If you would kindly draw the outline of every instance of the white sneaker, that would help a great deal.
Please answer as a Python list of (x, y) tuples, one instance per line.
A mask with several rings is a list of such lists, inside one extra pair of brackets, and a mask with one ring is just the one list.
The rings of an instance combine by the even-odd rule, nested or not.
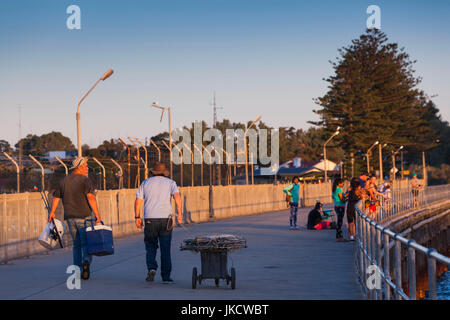
[(353, 236), (350, 236), (350, 239), (348, 240), (353, 241), (355, 240)]
[(294, 230), (294, 226), (293, 228), (291, 225), (290, 230)]

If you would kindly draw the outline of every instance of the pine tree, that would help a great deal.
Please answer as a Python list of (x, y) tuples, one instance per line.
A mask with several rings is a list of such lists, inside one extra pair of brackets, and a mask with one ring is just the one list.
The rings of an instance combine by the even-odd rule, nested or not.
[(424, 117), (428, 109), (425, 94), (416, 87), (421, 81), (421, 77), (415, 77), (412, 67), (415, 61), (411, 61), (408, 54), (395, 43), (389, 43), (386, 35), (379, 30), (373, 29), (367, 31), (348, 46), (338, 50), (340, 55), (332, 65), (335, 73), (326, 80), (329, 84), (329, 91), (322, 97), (315, 99), (316, 104), (320, 105), (322, 109), (313, 111), (322, 117), (320, 121), (310, 123), (326, 128), (330, 134), (340, 125), (341, 132), (337, 139), (347, 154), (352, 155), (358, 152), (364, 154), (367, 149), (376, 141), (389, 144), (391, 149), (396, 145), (419, 149), (434, 139), (434, 132)]

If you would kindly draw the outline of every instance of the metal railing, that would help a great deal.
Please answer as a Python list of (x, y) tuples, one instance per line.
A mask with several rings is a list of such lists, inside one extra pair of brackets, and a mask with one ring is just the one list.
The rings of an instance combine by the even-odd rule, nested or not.
[[(429, 187), (420, 192), (416, 200), (409, 189), (410, 197), (403, 190), (399, 190), (397, 194), (392, 197), (389, 207), (384, 207), (380, 215), (376, 217), (375, 221), (371, 219), (357, 206), (356, 211), (356, 227), (357, 235), (356, 239), (358, 246), (356, 254), (356, 264), (358, 276), (364, 292), (367, 298), (385, 300), (396, 299), (413, 300), (417, 299), (416, 292), (416, 253), (422, 254), (426, 257), (429, 292), (428, 298), (435, 301), (437, 293), (436, 287), (437, 279), (436, 265), (438, 261), (450, 268), (450, 258), (438, 253), (434, 248), (428, 248), (417, 243), (412, 239), (408, 239), (381, 225), (380, 221), (386, 222), (393, 218), (397, 217), (413, 208), (417, 208), (431, 202), (450, 198), (450, 185)], [(408, 293), (403, 290), (401, 277), (406, 274), (407, 280)], [(402, 266), (402, 247), (407, 250), (406, 265)], [(393, 250), (393, 260), (391, 264), (391, 250)], [(414, 199), (419, 203), (414, 204)]]
[(430, 186), (419, 190), (414, 194), (412, 190), (409, 188), (400, 189), (391, 191), (389, 198), (378, 197), (380, 204), (379, 202), (374, 220), (379, 223), (384, 223), (401, 216), (415, 209), (417, 209), (425, 205), (439, 200), (450, 199), (450, 184), (446, 185)]

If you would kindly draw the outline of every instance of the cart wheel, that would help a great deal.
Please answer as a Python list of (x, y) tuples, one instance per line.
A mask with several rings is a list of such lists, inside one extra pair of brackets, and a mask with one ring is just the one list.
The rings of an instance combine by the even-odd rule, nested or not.
[(231, 268), (231, 288), (234, 289), (235, 289), (236, 279), (236, 273), (234, 268)]
[(192, 277), (192, 288), (195, 289), (196, 289), (197, 279), (197, 268), (195, 267), (193, 268)]
[(217, 278), (215, 278), (215, 284), (217, 288), (219, 285), (219, 279)]

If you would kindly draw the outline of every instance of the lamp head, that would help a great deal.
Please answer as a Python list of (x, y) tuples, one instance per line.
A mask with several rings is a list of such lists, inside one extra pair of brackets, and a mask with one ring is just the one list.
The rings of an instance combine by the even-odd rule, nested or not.
[(100, 79), (103, 81), (110, 77), (113, 73), (114, 71), (112, 69), (108, 69), (102, 76)]

